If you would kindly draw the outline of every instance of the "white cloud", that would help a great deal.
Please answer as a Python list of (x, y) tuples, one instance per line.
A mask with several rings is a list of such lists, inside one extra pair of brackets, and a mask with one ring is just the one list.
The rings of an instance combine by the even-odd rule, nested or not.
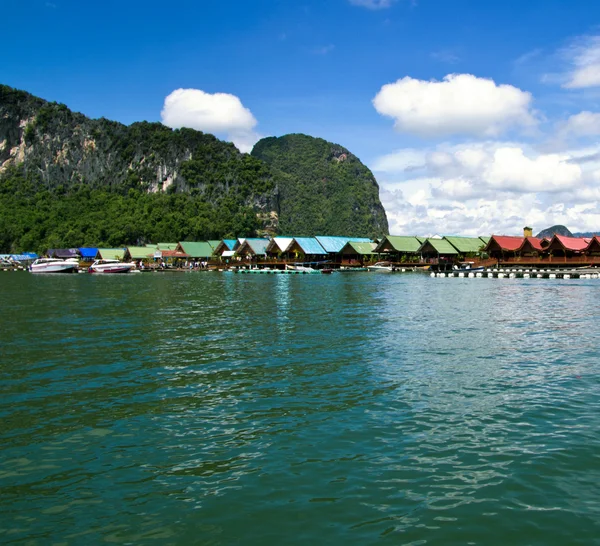
[(349, 0), (352, 5), (363, 7), (373, 10), (383, 9), (391, 7), (392, 3), (396, 0)]
[(566, 80), (563, 84), (563, 88), (577, 89), (600, 86), (600, 36), (584, 36), (578, 38), (568, 47), (563, 50), (562, 54), (572, 66), (572, 70), (566, 75)]
[(595, 136), (600, 135), (600, 113), (596, 113), (588, 111), (583, 111), (578, 114), (570, 116), (560, 129), (561, 134), (568, 136)]
[(225, 136), (235, 144), (243, 152), (249, 152), (260, 136), (253, 131), (258, 122), (248, 108), (244, 107), (240, 99), (235, 95), (223, 93), (210, 94), (198, 89), (177, 89), (166, 97), (161, 114), (162, 122), (169, 127), (176, 128), (185, 127)]
[(427, 81), (414, 79), (408, 76), (382, 87), (373, 100), (374, 107), (381, 114), (395, 119), (395, 128), (399, 131), (427, 137), (433, 137), (457, 134), (495, 137), (511, 127), (533, 127), (537, 122), (534, 113), (531, 109), (531, 94), (510, 85), (497, 85), (493, 80), (481, 78), (468, 74), (449, 74), (441, 81)]
[(569, 163), (567, 157), (563, 157), (557, 154), (547, 154), (534, 157), (527, 157), (522, 149), (518, 147), (504, 147), (496, 150), (491, 163), (483, 173), (484, 182), (493, 188), (521, 193), (526, 192), (552, 192), (572, 189), (580, 182), (582, 174), (581, 168), (578, 164)]
[[(539, 230), (556, 223), (563, 223), (574, 231), (600, 230), (600, 145), (556, 154), (543, 154), (522, 143), (488, 141), (456, 145), (442, 144), (430, 149), (406, 149), (381, 157), (373, 164), (381, 189), (381, 199), (388, 215), (391, 233), (430, 235), (434, 233), (471, 235), (497, 233), (519, 234), (524, 225), (532, 225)], [(406, 168), (419, 162), (419, 169)]]

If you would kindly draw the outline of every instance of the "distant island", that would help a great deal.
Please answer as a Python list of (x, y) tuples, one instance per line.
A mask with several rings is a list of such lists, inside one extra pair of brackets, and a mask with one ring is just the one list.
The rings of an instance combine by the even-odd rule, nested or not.
[(251, 155), (240, 153), (235, 146), (212, 135), (190, 129), (171, 129), (159, 123), (140, 122), (128, 126), (105, 119), (91, 119), (60, 104), (48, 102), (23, 91), (0, 85), (0, 253), (63, 247), (135, 245), (167, 240), (202, 240), (238, 237), (272, 236), (282, 233), (301, 235), (333, 234), (360, 237), (379, 237), (388, 233), (388, 222), (379, 198), (379, 188), (371, 171), (355, 156), (342, 146), (305, 135), (290, 135), (258, 141)]

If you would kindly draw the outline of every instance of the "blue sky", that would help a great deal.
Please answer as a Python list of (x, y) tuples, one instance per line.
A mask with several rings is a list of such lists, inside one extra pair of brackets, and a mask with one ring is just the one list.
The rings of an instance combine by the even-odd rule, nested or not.
[[(10, 0), (3, 7), (3, 60), (0, 70), (1, 82), (62, 103), (89, 116), (113, 118), (124, 123), (161, 119), (173, 126), (187, 123), (231, 140), (246, 150), (257, 137), (302, 132), (343, 144), (374, 170), (393, 233), (515, 233), (527, 222), (541, 229), (556, 221), (575, 229), (600, 229), (600, 163), (594, 160), (600, 125), (600, 79), (594, 70), (600, 69), (600, 5), (590, 1), (323, 0), (319, 1), (265, 0), (156, 2), (140, 1), (105, 2)], [(168, 115), (162, 114), (166, 97), (178, 89), (199, 90), (195, 95), (173, 96)], [(196, 105), (215, 110), (207, 117), (195, 118), (192, 111)], [(231, 97), (212, 100), (215, 93), (226, 93)], [(392, 83), (385, 97), (381, 88)]]

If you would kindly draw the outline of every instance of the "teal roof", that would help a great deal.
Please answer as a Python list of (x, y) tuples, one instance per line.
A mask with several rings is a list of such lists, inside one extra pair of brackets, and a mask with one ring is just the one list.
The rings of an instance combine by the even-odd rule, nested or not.
[(316, 238), (310, 237), (295, 237), (294, 240), (306, 255), (326, 255), (327, 253), (324, 249), (320, 244)]
[(267, 246), (270, 241), (269, 239), (255, 238), (248, 238), (244, 240), (243, 245), (248, 245), (256, 255), (265, 255)]
[(229, 240), (224, 239), (222, 242), (230, 249), (228, 250), (234, 250), (234, 248), (237, 242), (237, 239), (233, 239)]
[(342, 248), (349, 242), (360, 242), (369, 243), (372, 241), (368, 238), (354, 237), (328, 236), (316, 236), (315, 238), (326, 252), (331, 253), (337, 253), (341, 252)]

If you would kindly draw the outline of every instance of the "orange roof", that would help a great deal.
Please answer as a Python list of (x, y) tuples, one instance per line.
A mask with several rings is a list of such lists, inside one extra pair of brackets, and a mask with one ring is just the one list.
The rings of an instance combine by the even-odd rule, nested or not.
[(161, 253), (163, 258), (185, 258), (189, 257), (189, 255), (183, 252), (178, 251), (174, 250), (162, 250)]

